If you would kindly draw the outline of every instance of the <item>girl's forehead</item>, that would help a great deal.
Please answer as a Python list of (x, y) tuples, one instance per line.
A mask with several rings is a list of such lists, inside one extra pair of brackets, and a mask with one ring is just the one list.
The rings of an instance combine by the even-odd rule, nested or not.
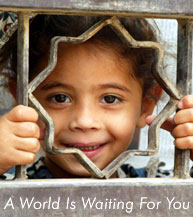
[[(66, 63), (67, 64), (72, 61), (78, 62), (80, 61), (84, 63), (85, 63), (85, 68), (87, 64), (88, 66), (87, 60), (91, 61), (94, 63), (98, 64), (98, 63), (106, 65), (106, 67), (116, 67), (117, 69), (124, 70), (128, 71), (128, 68), (131, 68), (133, 64), (129, 57), (127, 58), (123, 57), (113, 46), (111, 47), (104, 44), (94, 43), (87, 42), (87, 43), (78, 44), (74, 45), (67, 45), (63, 44), (59, 45), (58, 56), (59, 61), (61, 60), (64, 64)], [(58, 65), (60, 64), (58, 61)]]
[(105, 54), (98, 51), (100, 53), (90, 54), (87, 51), (84, 46), (70, 46), (66, 49), (61, 49), (58, 53), (58, 61), (57, 65), (51, 74), (40, 86), (40, 88), (48, 89), (53, 88), (61, 88), (83, 92), (87, 91), (91, 91), (104, 90), (108, 88), (112, 88), (122, 90), (126, 90), (132, 87), (137, 86), (137, 90), (142, 88), (137, 81), (133, 79), (131, 75), (128, 68), (126, 72), (121, 68), (117, 62), (118, 60), (111, 56), (111, 54)]
[[(110, 83), (114, 83), (119, 82), (125, 85), (131, 85), (134, 79), (133, 76), (133, 68), (128, 59), (121, 58), (113, 48), (107, 46), (103, 46), (96, 43), (87, 43), (72, 45), (61, 43), (58, 48), (58, 57), (57, 64), (53, 71), (43, 83), (41, 86), (53, 81), (68, 84), (75, 86), (79, 85), (85, 86), (99, 84)], [(46, 67), (47, 63), (47, 58), (43, 58), (40, 64), (41, 71)]]
[(88, 75), (96, 75), (101, 73), (106, 75), (110, 74), (116, 76), (116, 75), (121, 76), (127, 77), (133, 73), (133, 68), (132, 63), (129, 58), (127, 59), (120, 56), (115, 49), (107, 46), (103, 46), (96, 43), (86, 43), (82, 44), (72, 45), (67, 45), (63, 44), (59, 45), (58, 56), (58, 61), (56, 66), (55, 71), (63, 72), (63, 73), (72, 75), (73, 73), (77, 74), (78, 73), (83, 75), (88, 73)]
[(73, 56), (81, 57), (79, 56), (94, 57), (92, 58), (97, 57), (97, 58), (106, 56), (109, 61), (115, 61), (119, 55), (118, 54), (118, 53), (114, 47), (108, 46), (103, 43), (91, 42), (84, 42), (86, 43), (76, 44), (69, 44), (61, 43), (59, 44), (58, 53), (59, 56), (63, 56), (65, 55), (69, 57), (71, 56), (75, 57)]

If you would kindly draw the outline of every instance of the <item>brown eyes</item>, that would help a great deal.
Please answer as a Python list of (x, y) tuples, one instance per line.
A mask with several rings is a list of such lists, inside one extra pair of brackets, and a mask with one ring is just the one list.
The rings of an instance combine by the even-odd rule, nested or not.
[(101, 103), (112, 104), (122, 101), (121, 100), (119, 97), (113, 95), (107, 95), (103, 97), (101, 101), (103, 102)]
[(59, 103), (67, 103), (71, 102), (70, 98), (64, 94), (57, 94), (51, 97), (52, 102), (53, 101)]
[[(56, 94), (50, 97), (51, 101), (62, 104), (65, 103), (70, 103), (71, 101), (70, 97), (64, 94), (60, 93), (59, 93), (57, 94)], [(102, 97), (101, 102), (105, 104), (114, 104), (122, 101), (121, 100), (119, 97), (118, 97), (114, 95), (104, 95), (106, 96)]]

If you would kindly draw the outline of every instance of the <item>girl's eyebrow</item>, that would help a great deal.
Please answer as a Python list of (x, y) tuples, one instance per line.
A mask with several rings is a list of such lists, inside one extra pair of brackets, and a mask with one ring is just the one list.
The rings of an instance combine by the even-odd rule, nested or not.
[(100, 87), (103, 88), (111, 88), (118, 89), (123, 91), (127, 91), (127, 92), (131, 93), (131, 90), (126, 87), (126, 86), (116, 83), (109, 83), (105, 84), (101, 84)]
[(41, 90), (48, 90), (54, 88), (61, 88), (68, 89), (72, 89), (74, 88), (70, 85), (58, 82), (52, 82), (45, 84), (42, 88), (41, 86)]
[[(57, 88), (72, 89), (70, 90), (74, 89), (71, 85), (58, 82), (52, 82), (45, 84), (42, 88), (41, 86), (41, 90), (48, 90), (53, 88)], [(103, 89), (110, 88), (118, 89), (122, 91), (126, 91), (130, 93), (131, 93), (131, 90), (129, 89), (125, 86), (121, 84), (115, 83), (108, 83), (104, 84), (98, 85), (101, 86), (99, 87)]]

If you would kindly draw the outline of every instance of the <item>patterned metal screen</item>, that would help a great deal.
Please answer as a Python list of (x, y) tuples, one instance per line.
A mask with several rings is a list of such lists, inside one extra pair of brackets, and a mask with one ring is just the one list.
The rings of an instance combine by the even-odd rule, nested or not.
[[(20, 6), (13, 4), (12, 9), (14, 11), (18, 9), (18, 20), (7, 34), (1, 41), (1, 47), (5, 43), (13, 32), (18, 28), (18, 81), (18, 104), (30, 105), (35, 108), (46, 125), (46, 135), (45, 139), (46, 143), (46, 149), (49, 153), (56, 154), (73, 154), (86, 169), (91, 173), (93, 177), (102, 178), (109, 178), (120, 166), (124, 162), (132, 156), (146, 156), (156, 154), (159, 148), (159, 132), (161, 124), (176, 110), (178, 101), (183, 95), (190, 92), (191, 64), (191, 41), (192, 31), (191, 33), (192, 22), (187, 19), (179, 19), (179, 26), (178, 57), (178, 81), (182, 81), (175, 87), (168, 79), (162, 67), (164, 54), (163, 48), (157, 42), (142, 42), (136, 41), (122, 25), (117, 16), (113, 16), (110, 18), (105, 18), (93, 26), (81, 35), (77, 37), (54, 37), (51, 41), (50, 53), (48, 66), (33, 80), (28, 85), (28, 61), (29, 53), (28, 49), (29, 45), (29, 18), (35, 15), (30, 12), (39, 12), (38, 6), (33, 7), (29, 5), (29, 2), (25, 2), (27, 6), (19, 10)], [(36, 88), (52, 71), (57, 63), (58, 42), (69, 43), (80, 43), (85, 42), (107, 25), (111, 27), (118, 36), (129, 46), (135, 48), (142, 47), (155, 49), (158, 55), (157, 68), (159, 73), (153, 75), (154, 77), (160, 85), (170, 97), (170, 99), (168, 103), (151, 125), (148, 134), (148, 146), (147, 150), (129, 150), (123, 153), (119, 156), (105, 168), (102, 171), (94, 165), (94, 164), (81, 150), (74, 148), (70, 148), (60, 149), (53, 146), (54, 136), (54, 125), (51, 118), (33, 95), (32, 93)], [(188, 177), (188, 172), (189, 150), (183, 151), (176, 149), (175, 175), (179, 177)], [(25, 166), (17, 166), (16, 171), (16, 178), (25, 178)], [(54, 6), (45, 9), (45, 13), (48, 13), (54, 10)], [(61, 11), (65, 14), (72, 11), (64, 9), (61, 5)], [(6, 5), (2, 2), (0, 6), (4, 10), (8, 9)], [(126, 14), (130, 15), (133, 14), (128, 11)], [(108, 9), (103, 14), (108, 14)], [(56, 9), (54, 13), (58, 13)], [(79, 13), (83, 13), (81, 9)], [(144, 17), (146, 15), (141, 12)], [(39, 6), (41, 8), (41, 2)]]

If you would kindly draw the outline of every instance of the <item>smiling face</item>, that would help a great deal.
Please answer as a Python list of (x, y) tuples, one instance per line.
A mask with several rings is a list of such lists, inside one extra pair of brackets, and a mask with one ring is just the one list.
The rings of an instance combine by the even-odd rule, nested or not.
[[(56, 67), (49, 77), (38, 87), (34, 93), (35, 96), (46, 110), (52, 118), (55, 126), (55, 137), (54, 146), (62, 148), (76, 147), (81, 150), (101, 169), (107, 166), (110, 162), (127, 149), (132, 139), (136, 126), (140, 127), (144, 127), (146, 113), (152, 112), (143, 107), (142, 90), (140, 83), (132, 76), (133, 72), (132, 65), (120, 58), (112, 48), (101, 48), (91, 43), (85, 43), (80, 45), (59, 45), (58, 58), (58, 63)], [(71, 155), (51, 155), (46, 152), (46, 163), (51, 172), (57, 177), (65, 177), (65, 172), (79, 176), (89, 176), (87, 170)], [(42, 60), (39, 68), (42, 69), (46, 64), (46, 60)]]

